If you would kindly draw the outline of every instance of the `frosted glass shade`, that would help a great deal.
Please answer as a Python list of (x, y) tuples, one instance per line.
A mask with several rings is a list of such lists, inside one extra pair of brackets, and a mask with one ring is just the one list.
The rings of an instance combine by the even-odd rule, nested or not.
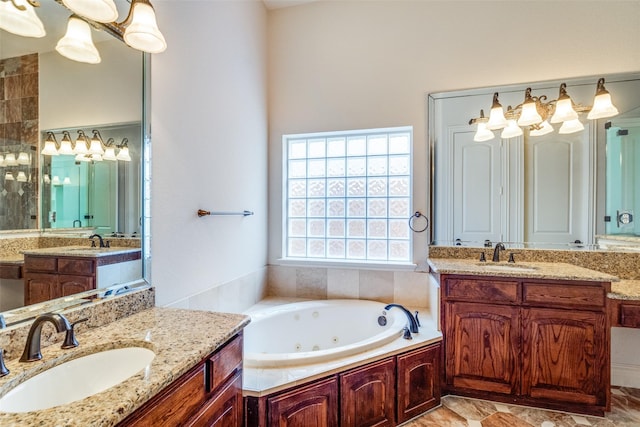
[(495, 107), (491, 109), (490, 113), (489, 120), (486, 125), (486, 129), (493, 130), (501, 129), (507, 126), (507, 121), (504, 115), (503, 107)]
[(70, 177), (65, 177), (63, 180), (62, 184), (65, 185), (70, 185), (71, 183)]
[(90, 159), (91, 161), (98, 162), (103, 161), (102, 155), (94, 153), (95, 154), (91, 154)]
[(75, 61), (93, 64), (100, 63), (101, 59), (99, 54), (92, 40), (91, 31), (88, 23), (77, 17), (71, 16), (68, 21), (67, 30), (64, 37), (59, 40), (55, 48), (60, 54), (70, 59)]
[(529, 134), (531, 136), (540, 136), (553, 132), (554, 129), (552, 125), (549, 124), (547, 120), (545, 120), (539, 125), (539, 129), (535, 129), (530, 131)]
[(72, 155), (75, 153), (74, 152), (71, 141), (68, 137), (66, 137), (61, 140), (60, 147), (58, 151), (59, 154), (64, 155)]
[(0, 1), (0, 28), (17, 35), (27, 37), (41, 38), (45, 36), (46, 32), (42, 22), (37, 15), (34, 8), (25, 0), (14, 0), (17, 5), (25, 7), (25, 10), (19, 10), (9, 1)]
[(558, 123), (578, 119), (578, 115), (573, 108), (571, 99), (568, 97), (557, 100), (555, 111), (550, 121), (552, 123)]
[(75, 143), (74, 150), (75, 154), (83, 155), (88, 153), (88, 150), (86, 142), (87, 141), (82, 138), (78, 138)]
[(59, 154), (55, 143), (53, 140), (47, 140), (45, 143), (43, 150), (41, 152), (42, 155), (56, 156)]
[(114, 22), (118, 18), (118, 14), (116, 6), (113, 0), (62, 0), (62, 3), (72, 11), (91, 20), (104, 23)]
[(508, 120), (507, 125), (503, 130), (501, 134), (501, 139), (506, 139), (515, 137), (523, 135), (523, 130), (518, 125), (515, 120)]
[(103, 160), (113, 161), (117, 160), (115, 152), (115, 148), (112, 146), (107, 146), (105, 150), (103, 157), (102, 155)]
[(538, 114), (536, 104), (535, 102), (526, 102), (522, 105), (522, 109), (520, 117), (516, 123), (520, 126), (527, 126), (535, 124), (542, 122), (542, 117)]
[(53, 177), (52, 181), (51, 181), (53, 185), (60, 185), (61, 183), (59, 176), (55, 175), (57, 176), (53, 176)]
[(21, 182), (27, 182), (27, 177), (24, 171), (19, 171), (17, 176), (16, 181)]
[(127, 146), (125, 146), (121, 148), (120, 149), (117, 156), (117, 160), (124, 161), (131, 161), (131, 156), (130, 158), (129, 150)]
[(27, 152), (20, 152), (17, 159), (17, 163), (20, 165), (30, 165), (30, 158)]
[(104, 154), (104, 150), (101, 143), (97, 138), (92, 138), (88, 152), (88, 153), (93, 154), (101, 155)]
[(155, 13), (153, 7), (148, 2), (137, 0), (133, 0), (131, 7), (131, 22), (126, 28), (123, 37), (124, 41), (130, 46), (135, 49), (151, 53), (159, 53), (164, 51), (167, 46), (164, 38), (157, 25)]
[(611, 95), (607, 92), (595, 96), (593, 106), (587, 117), (587, 118), (591, 120), (610, 117), (617, 115), (619, 112), (617, 108), (613, 105), (611, 99)]
[(477, 130), (474, 136), (473, 140), (477, 142), (481, 142), (493, 139), (495, 136), (491, 130), (487, 129), (487, 125), (486, 122), (480, 122), (478, 123), (477, 124)]
[(4, 164), (6, 166), (18, 166), (18, 163), (16, 157), (14, 153), (8, 153), (5, 155)]
[(82, 162), (90, 162), (91, 160), (91, 158), (85, 154), (77, 154), (75, 158), (75, 161)]
[(573, 119), (575, 120), (570, 120), (563, 122), (563, 123), (559, 130), (559, 134), (569, 134), (581, 131), (584, 129), (584, 125), (577, 119)]
[(12, 173), (8, 171), (7, 171), (5, 175), (5, 181), (14, 181), (15, 179)]

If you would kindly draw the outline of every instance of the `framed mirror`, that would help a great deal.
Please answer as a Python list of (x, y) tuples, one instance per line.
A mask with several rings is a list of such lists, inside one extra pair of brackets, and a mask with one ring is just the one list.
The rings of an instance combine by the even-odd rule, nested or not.
[[(498, 242), (509, 243), (512, 247), (593, 249), (609, 247), (616, 241), (627, 242), (621, 245), (635, 250), (635, 244), (640, 244), (640, 228), (634, 216), (639, 209), (640, 165), (637, 144), (637, 128), (640, 115), (640, 73), (629, 73), (500, 86), (433, 94), (428, 95), (429, 128), (432, 169), (431, 191), (432, 245), (484, 246)], [(518, 126), (514, 135), (508, 135), (505, 128), (494, 130), (484, 139), (478, 136), (480, 122), (484, 126), (489, 122), (495, 94), (507, 117), (516, 119), (520, 116), (527, 92), (549, 108), (547, 118), (551, 121), (563, 83), (577, 113), (579, 130), (559, 133), (564, 122), (554, 123), (552, 132), (541, 135), (533, 125)], [(611, 117), (588, 120), (599, 78), (603, 78), (618, 113)]]
[[(57, 53), (54, 46), (64, 34), (70, 12), (55, 0), (43, 0), (37, 12), (48, 34), (43, 38), (23, 37), (0, 30), (0, 73), (3, 113), (0, 125), (0, 239), (0, 273), (7, 271), (22, 257), (20, 251), (71, 245), (90, 246), (88, 236), (97, 233), (111, 240), (112, 247), (142, 248), (142, 274), (126, 283), (145, 286), (149, 259), (145, 236), (148, 227), (149, 185), (149, 159), (148, 122), (145, 110), (145, 97), (148, 92), (148, 55), (133, 49), (106, 32), (92, 27), (91, 34), (100, 57), (100, 63), (92, 64), (73, 61)], [(88, 149), (95, 130), (100, 136), (103, 151), (112, 146), (116, 157), (127, 147), (127, 158), (81, 161), (76, 153), (49, 155), (42, 153), (49, 135), (54, 135), (56, 148), (59, 152), (65, 132), (72, 136), (72, 148), (77, 145), (78, 130), (87, 134), (86, 144)], [(0, 274), (0, 311), (13, 310), (6, 317), (29, 310), (32, 316), (41, 311), (70, 304), (71, 298), (39, 304), (37, 310), (18, 306), (23, 279)], [(116, 0), (119, 17), (125, 17), (129, 9), (129, 2)], [(78, 294), (78, 298), (91, 298), (104, 293), (104, 288)], [(96, 284), (97, 288), (119, 285), (113, 280)]]

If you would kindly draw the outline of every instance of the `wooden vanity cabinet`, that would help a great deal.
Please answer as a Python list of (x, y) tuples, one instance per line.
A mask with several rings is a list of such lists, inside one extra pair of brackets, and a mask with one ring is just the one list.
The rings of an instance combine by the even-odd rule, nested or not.
[(443, 387), (449, 393), (570, 411), (601, 416), (610, 409), (610, 338), (606, 296), (610, 288), (610, 282), (589, 282), (564, 280), (522, 279), (441, 274), (440, 278), (442, 297), (445, 372)]
[(225, 427), (239, 427), (243, 426), (242, 383), (242, 333), (240, 333), (215, 352), (206, 358), (159, 393), (117, 425), (124, 427), (158, 426), (169, 427), (173, 426), (208, 427), (214, 426)]
[(616, 299), (614, 300), (610, 300), (610, 316), (611, 326), (617, 327), (636, 328), (640, 328), (640, 301), (636, 300), (620, 300)]
[(25, 306), (94, 289), (96, 285), (95, 281), (97, 265), (96, 259), (64, 257), (46, 257), (25, 255), (24, 262)]

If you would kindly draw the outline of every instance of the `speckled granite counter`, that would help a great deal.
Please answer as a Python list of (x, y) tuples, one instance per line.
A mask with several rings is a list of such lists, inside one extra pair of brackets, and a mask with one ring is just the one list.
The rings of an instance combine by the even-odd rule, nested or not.
[(100, 248), (98, 247), (93, 248), (88, 246), (66, 246), (62, 247), (58, 247), (35, 249), (25, 250), (21, 252), (25, 255), (50, 256), (62, 256), (85, 257), (98, 258), (113, 255), (118, 255), (130, 253), (140, 252), (141, 248), (119, 247)]
[(438, 273), (481, 275), (501, 276), (506, 277), (529, 277), (543, 279), (570, 280), (595, 281), (609, 281), (614, 282), (619, 280), (617, 277), (607, 274), (570, 264), (562, 263), (529, 262), (510, 264), (506, 262), (494, 263), (490, 261), (482, 263), (476, 260), (464, 259), (445, 259), (441, 258), (433, 259), (429, 258), (428, 263), (431, 270)]
[(160, 308), (152, 308), (99, 328), (95, 328), (78, 335), (79, 347), (71, 350), (63, 350), (56, 344), (42, 349), (43, 361), (21, 364), (17, 359), (9, 360), (6, 365), (12, 373), (0, 379), (0, 395), (33, 374), (47, 369), (58, 363), (98, 351), (128, 346), (142, 346), (152, 349), (156, 354), (146, 375), (142, 372), (105, 391), (76, 402), (36, 412), (11, 414), (0, 412), (0, 423), (3, 427), (16, 426), (114, 426), (241, 330), (249, 323), (249, 317), (244, 315)]
[(612, 283), (611, 291), (608, 295), (609, 299), (624, 300), (640, 300), (640, 280), (620, 280), (622, 281)]

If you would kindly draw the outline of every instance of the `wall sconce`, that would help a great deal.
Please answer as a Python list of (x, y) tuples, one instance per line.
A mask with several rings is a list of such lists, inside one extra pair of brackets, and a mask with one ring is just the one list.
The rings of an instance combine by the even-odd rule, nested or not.
[(117, 157), (116, 155), (117, 160), (124, 161), (131, 161), (131, 159), (128, 146), (128, 139), (124, 137), (119, 147), (119, 151)]
[(59, 40), (55, 48), (57, 52), (71, 60), (92, 64), (96, 64), (101, 62), (100, 56), (93, 42), (90, 28), (88, 23), (76, 15), (73, 15), (68, 18), (67, 29), (64, 37)]
[(60, 146), (58, 150), (58, 154), (63, 155), (73, 155), (74, 153), (72, 143), (69, 132), (67, 131), (63, 131), (63, 137), (61, 141), (60, 142)]
[(7, 153), (6, 155), (5, 153), (4, 165), (7, 166), (17, 166), (19, 165), (17, 161), (16, 157), (14, 153)]
[(468, 123), (478, 125), (473, 140), (478, 142), (490, 140), (494, 137), (492, 130), (502, 129), (501, 138), (506, 139), (515, 137), (523, 134), (521, 127), (528, 127), (530, 136), (539, 136), (547, 134), (554, 130), (550, 123), (563, 123), (559, 130), (559, 134), (569, 134), (584, 130), (584, 125), (580, 122), (578, 114), (588, 112), (587, 119), (591, 120), (611, 117), (618, 114), (618, 110), (612, 103), (610, 93), (604, 88), (605, 78), (600, 78), (597, 83), (593, 106), (575, 105), (568, 94), (565, 83), (561, 83), (557, 100), (547, 101), (547, 95), (536, 97), (531, 94), (531, 88), (526, 89), (523, 103), (513, 108), (509, 107), (506, 114), (498, 101), (498, 92), (494, 93), (490, 118), (486, 120), (482, 109), (480, 117), (471, 119)]
[(65, 177), (63, 180), (62, 184), (65, 185), (70, 185), (71, 183), (70, 177)]
[(15, 179), (12, 173), (8, 171), (7, 171), (5, 175), (5, 181), (14, 181)]
[(47, 138), (44, 147), (41, 152), (42, 155), (54, 156), (58, 156), (58, 144), (54, 132), (47, 132)]
[[(157, 25), (155, 11), (149, 0), (132, 0), (127, 17), (120, 23), (116, 22), (118, 15), (116, 7), (113, 0), (54, 0), (60, 2), (74, 14), (69, 17), (66, 35), (58, 43), (56, 50), (64, 56), (72, 60), (94, 64), (100, 62), (100, 56), (92, 41), (90, 25), (98, 29), (105, 30), (131, 47), (135, 49), (150, 53), (160, 53), (167, 49), (166, 42)], [(29, 37), (43, 37), (46, 33), (43, 25), (36, 13), (35, 8), (41, 6), (37, 0), (0, 0), (0, 28), (17, 35)]]
[(88, 138), (84, 132), (85, 131), (79, 130), (78, 131), (78, 136), (75, 143), (74, 148), (74, 153), (78, 155), (83, 155), (88, 153), (88, 147), (87, 142)]
[(102, 157), (103, 160), (113, 161), (117, 161), (115, 150), (114, 142), (115, 142), (113, 138), (109, 138), (106, 143), (105, 145), (105, 149), (104, 153)]
[(18, 156), (16, 162), (17, 160), (18, 165), (27, 165), (27, 166), (31, 164), (30, 157), (28, 153), (24, 152), (20, 152)]
[(101, 136), (98, 130), (93, 130), (93, 136), (91, 139), (89, 148), (88, 152), (91, 154), (97, 154), (101, 156), (104, 154), (103, 143), (102, 137)]
[(21, 36), (39, 38), (44, 37), (46, 34), (43, 23), (36, 14), (34, 7), (40, 6), (35, 0), (0, 0), (0, 28), (17, 35)]
[(17, 176), (16, 181), (21, 182), (27, 182), (27, 177), (24, 171), (19, 171)]
[(59, 176), (55, 175), (57, 176), (53, 176), (53, 178), (51, 182), (54, 185), (61, 185), (61, 182)]

